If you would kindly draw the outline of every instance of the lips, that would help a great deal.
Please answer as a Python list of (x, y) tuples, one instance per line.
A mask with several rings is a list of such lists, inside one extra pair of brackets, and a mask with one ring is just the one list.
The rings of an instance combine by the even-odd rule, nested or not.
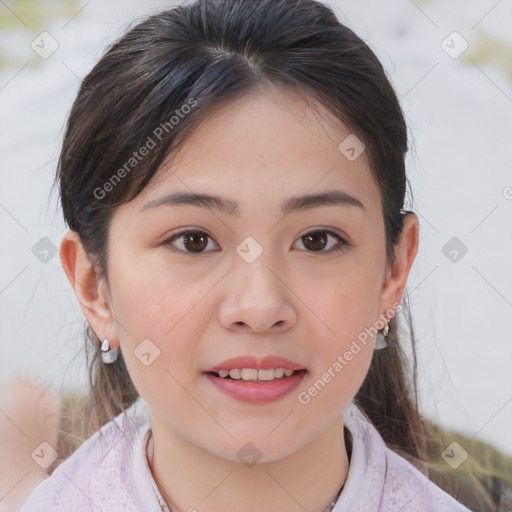
[(251, 381), (237, 380), (219, 377), (215, 372), (208, 372), (204, 374), (207, 380), (218, 390), (224, 394), (240, 402), (245, 402), (253, 404), (273, 402), (284, 398), (292, 393), (298, 387), (305, 377), (307, 370), (297, 370), (289, 377), (278, 378), (270, 381)]
[(280, 368), (297, 371), (306, 369), (303, 366), (295, 362), (279, 356), (270, 355), (262, 358), (258, 358), (254, 356), (240, 356), (228, 359), (220, 363), (205, 370), (205, 372), (213, 372), (218, 374), (220, 370), (240, 370), (244, 369), (267, 370)]
[(204, 371), (205, 377), (219, 390), (226, 395), (239, 401), (251, 403), (260, 403), (276, 401), (283, 398), (299, 386), (307, 373), (306, 369), (298, 363), (282, 357), (273, 355), (269, 355), (262, 358), (254, 356), (240, 356), (228, 359)]

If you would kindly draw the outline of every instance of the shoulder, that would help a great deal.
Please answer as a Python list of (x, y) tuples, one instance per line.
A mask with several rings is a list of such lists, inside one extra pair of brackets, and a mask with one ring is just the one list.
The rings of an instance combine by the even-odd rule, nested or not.
[(383, 495), (383, 502), (392, 510), (396, 509), (405, 512), (470, 512), (468, 508), (435, 484), (409, 462), (393, 451), (385, 447), (387, 469)]
[(333, 512), (341, 512), (345, 510), (363, 510), (413, 512), (472, 512), (431, 481), (409, 462), (386, 446), (378, 431), (355, 404), (350, 403), (344, 414), (344, 421), (352, 436), (352, 452), (348, 475), (338, 503)]
[(67, 511), (85, 511), (100, 510), (104, 512), (140, 510), (140, 501), (148, 484), (140, 467), (143, 463), (143, 440), (149, 429), (149, 419), (145, 413), (144, 406), (139, 403), (132, 407), (104, 426), (87, 440), (67, 459), (55, 469), (51, 476), (39, 484), (29, 497), (20, 512)]

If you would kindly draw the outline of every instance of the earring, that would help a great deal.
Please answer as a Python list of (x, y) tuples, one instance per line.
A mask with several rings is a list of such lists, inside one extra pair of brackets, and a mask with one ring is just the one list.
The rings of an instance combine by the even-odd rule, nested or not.
[(377, 333), (375, 345), (375, 350), (380, 350), (385, 348), (388, 346), (387, 342), (385, 338), (386, 338), (389, 332), (389, 325), (387, 322), (386, 324), (382, 331), (380, 331)]
[(100, 348), (101, 354), (101, 358), (103, 363), (108, 364), (115, 362), (118, 356), (118, 349), (111, 349), (108, 339), (105, 338), (102, 343)]

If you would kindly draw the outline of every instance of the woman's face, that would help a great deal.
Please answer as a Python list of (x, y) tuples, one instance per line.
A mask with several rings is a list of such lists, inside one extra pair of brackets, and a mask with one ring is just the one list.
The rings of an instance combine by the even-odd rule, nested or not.
[[(98, 336), (119, 344), (134, 384), (162, 428), (225, 459), (238, 460), (237, 452), (250, 440), (262, 454), (262, 461), (279, 459), (303, 447), (328, 428), (337, 419), (361, 386), (370, 364), (374, 341), (371, 336), (363, 343), (365, 329), (384, 326), (377, 320), (401, 298), (401, 288), (387, 286), (384, 227), (379, 190), (372, 176), (366, 152), (355, 158), (361, 149), (352, 137), (339, 147), (351, 132), (317, 104), (319, 111), (333, 123), (322, 123), (299, 95), (277, 90), (253, 94), (219, 108), (195, 131), (171, 163), (166, 163), (139, 196), (115, 210), (109, 234), (108, 297), (115, 322), (93, 325)], [(288, 368), (293, 365), (303, 370), (281, 380), (271, 371), (257, 373), (258, 378), (274, 381), (226, 380), (207, 371), (213, 369)], [(165, 202), (165, 196), (176, 193), (213, 195), (220, 200), (203, 200), (190, 204)], [(343, 201), (319, 202), (304, 197), (335, 191)], [(253, 362), (226, 364), (231, 357), (255, 357)], [(270, 361), (268, 357), (285, 358), (288, 362)], [(253, 380), (257, 375), (249, 370), (244, 376)], [(179, 236), (185, 230), (195, 231), (192, 235)], [(259, 364), (266, 357), (269, 365)]]

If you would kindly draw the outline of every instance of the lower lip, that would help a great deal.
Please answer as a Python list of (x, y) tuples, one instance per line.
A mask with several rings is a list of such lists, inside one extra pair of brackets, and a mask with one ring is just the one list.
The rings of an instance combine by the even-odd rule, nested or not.
[(270, 381), (247, 381), (223, 378), (216, 376), (210, 372), (204, 375), (219, 389), (231, 397), (243, 402), (256, 403), (268, 402), (277, 400), (287, 395), (297, 388), (305, 376), (306, 370), (296, 371), (292, 376)]

